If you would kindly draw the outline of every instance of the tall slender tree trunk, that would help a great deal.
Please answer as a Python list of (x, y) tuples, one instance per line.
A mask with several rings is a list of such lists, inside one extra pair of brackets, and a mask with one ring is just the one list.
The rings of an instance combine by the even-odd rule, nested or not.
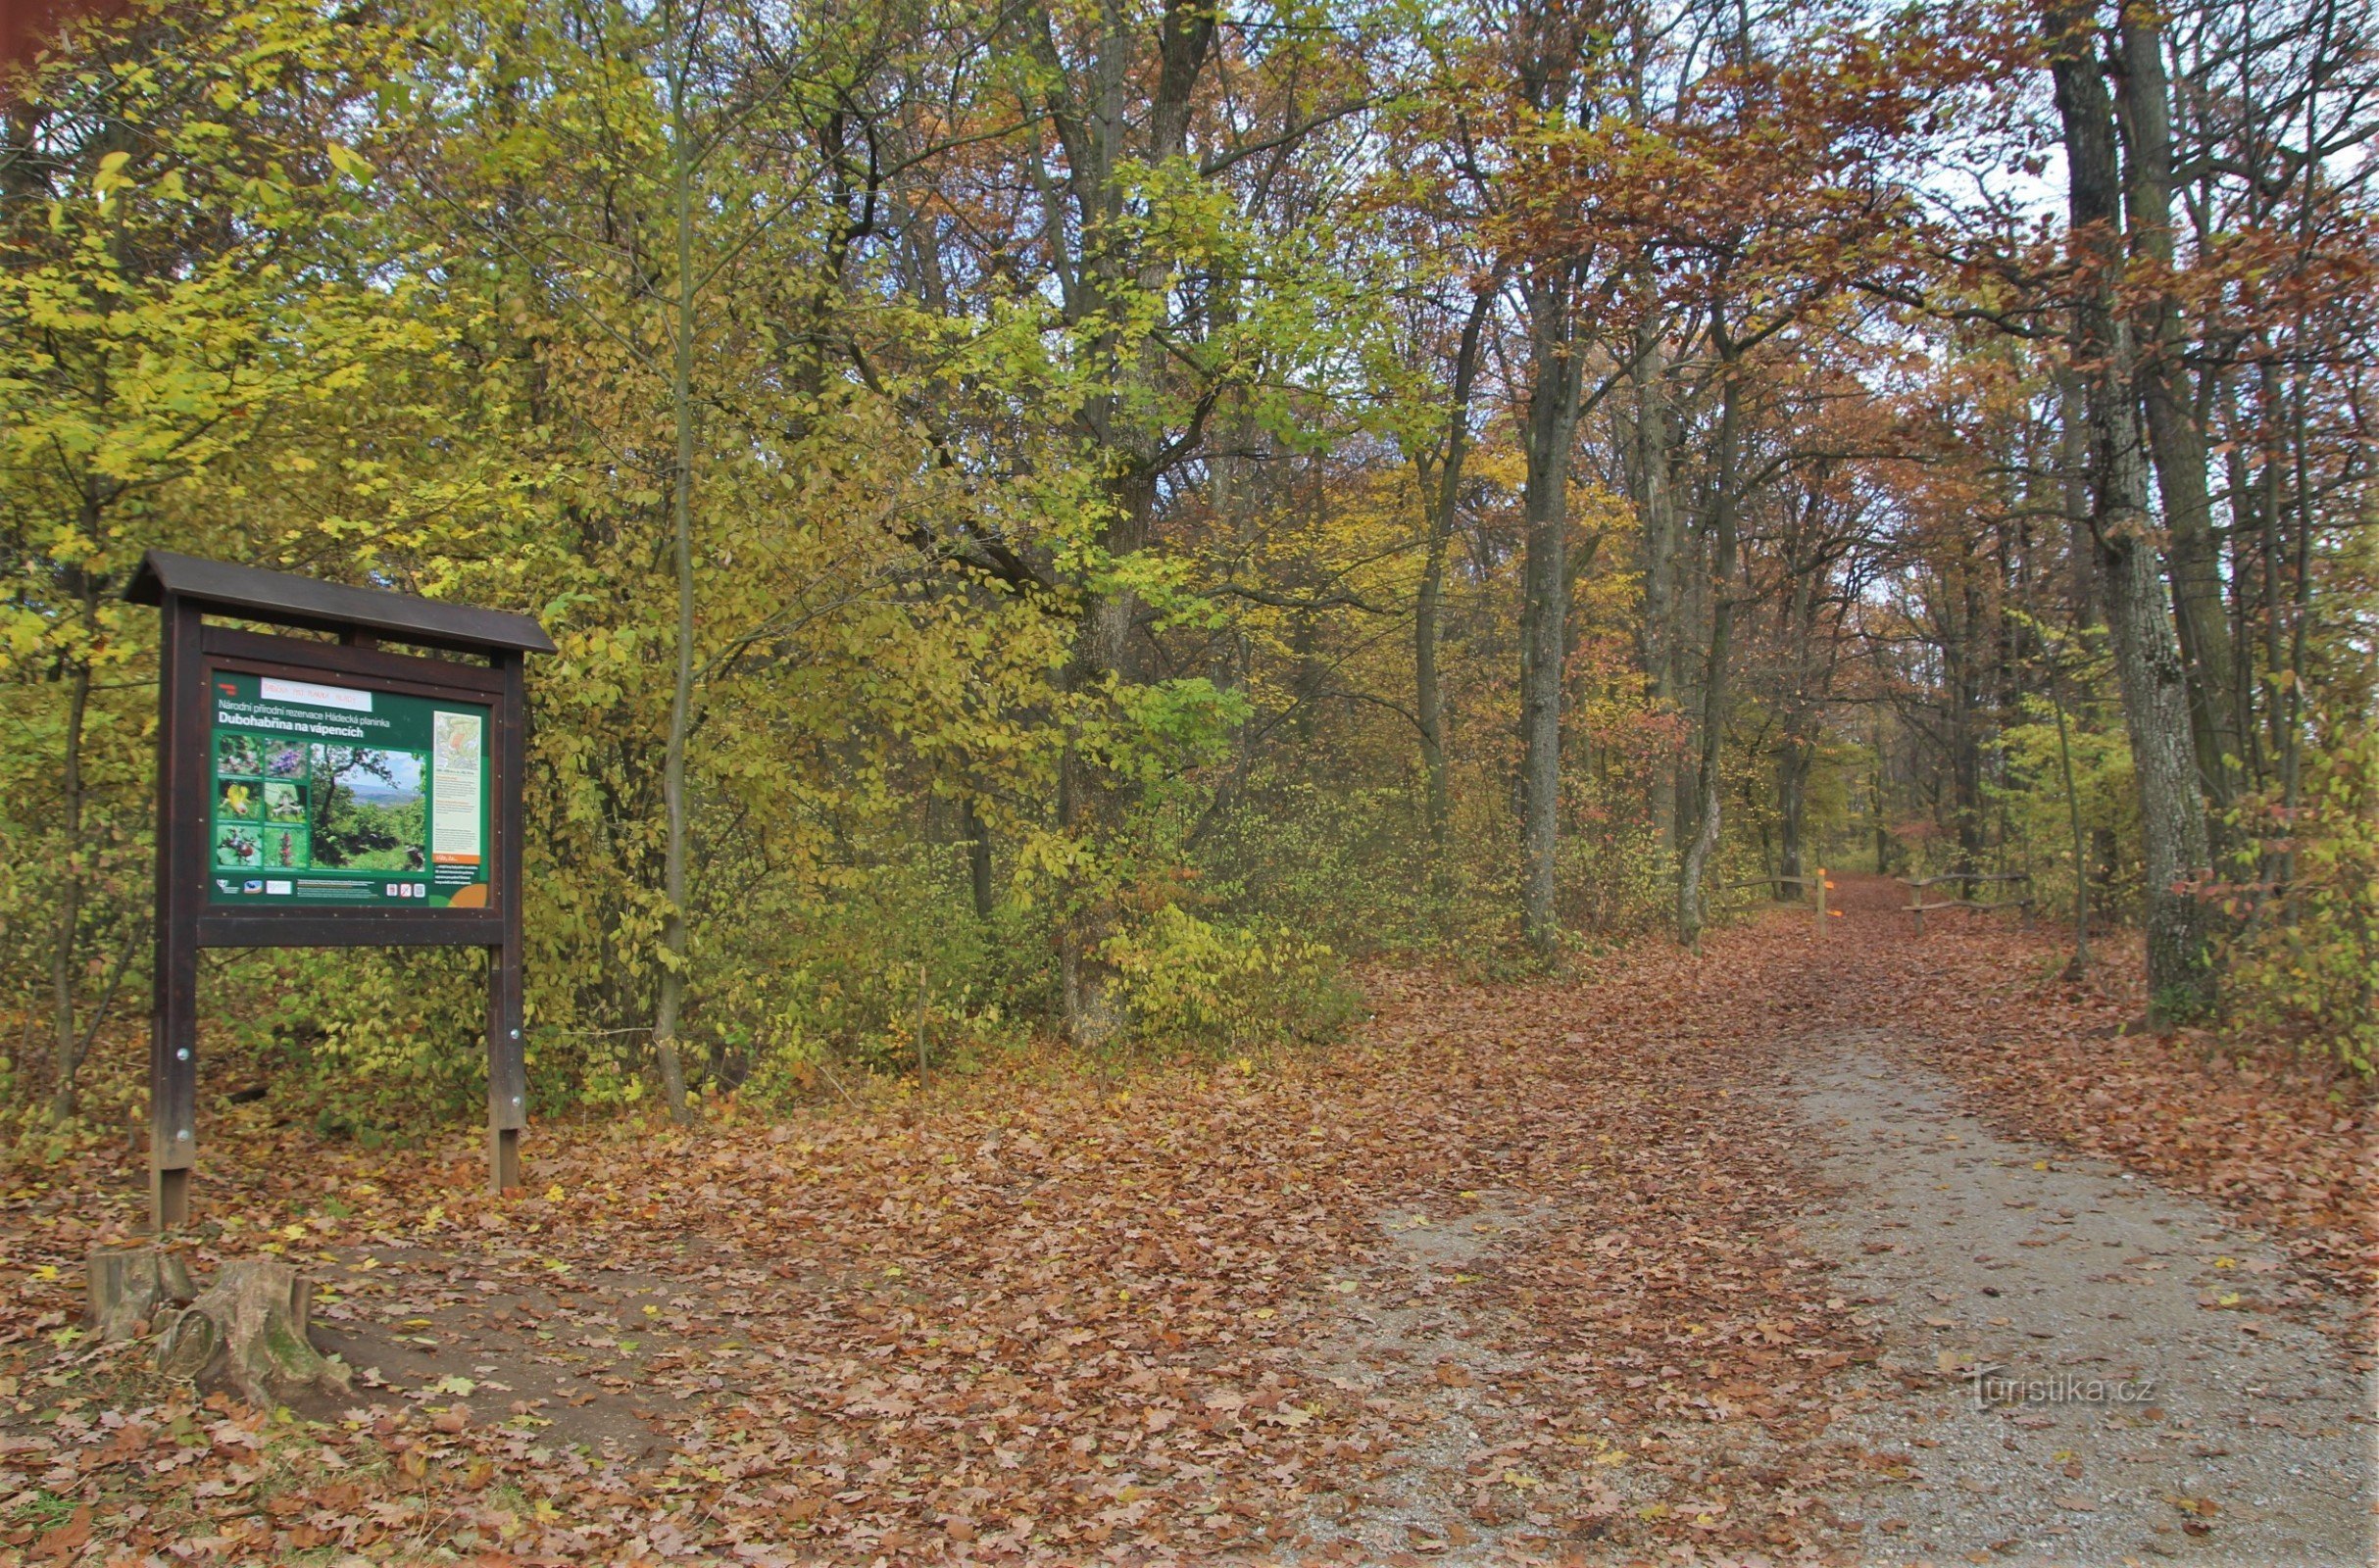
[[(2195, 409), (2180, 304), (2170, 286), (2160, 286), (2144, 312), (2137, 380), (2147, 416), (2147, 433), (2163, 513), (2176, 630), (2186, 674), (2195, 757), (2203, 788), (2218, 808), (2234, 796), (2234, 771), (2243, 750), (2231, 690), (2232, 658), (2212, 527), (2208, 443)], [(2119, 24), (2120, 124), (2126, 136), (2125, 206), (2132, 252), (2168, 275), (2174, 261), (2171, 119), (2160, 28), (2146, 9), (2125, 4)]]
[(961, 807), (963, 831), (966, 839), (970, 896), (974, 913), (979, 920), (989, 920), (995, 911), (994, 860), (989, 828), (972, 798), (964, 798)]
[(79, 956), (79, 926), (82, 912), (86, 852), (82, 841), (85, 800), (82, 752), (91, 681), (88, 659), (76, 657), (68, 673), (68, 709), (61, 778), (61, 819), (68, 858), (60, 887), (51, 957), (53, 1062), (52, 1121), (64, 1123), (75, 1114), (82, 1036), (78, 1024), (74, 988)]
[(1874, 760), (1871, 782), (1870, 805), (1874, 846), (1874, 871), (1877, 876), (1888, 874), (1891, 836), (1886, 818), (1888, 759), (1882, 725), (1879, 719), (1874, 728)]
[[(2081, 547), (2090, 514), (2088, 417), (2085, 392), (2070, 368), (2060, 368), (2057, 376), (2058, 434), (2052, 461), (2058, 476), (2057, 497), (2077, 563), (2087, 564), (2091, 554)], [(2090, 853), (2071, 762), (2069, 721), (2057, 651), (2051, 650), (2047, 658), (2049, 691), (2057, 726), (2061, 777), (2066, 796), (2076, 885), (2074, 904), (2075, 952), (2066, 972), (2075, 979), (2087, 972), (2091, 871)], [(2089, 589), (2094, 577), (2084, 569), (2074, 587), (2069, 618), (2077, 634), (2096, 622), (2095, 596)]]
[[(1984, 613), (1981, 586), (1970, 562), (1959, 567), (1959, 591), (1954, 630), (1945, 639), (1945, 683), (1948, 706), (1952, 826), (1957, 849), (1957, 870), (1967, 873), (1980, 869), (1983, 829), (1982, 774), (1984, 726), (1991, 720), (1983, 703), (1980, 635)], [(1960, 885), (1959, 897), (1974, 898), (1974, 884)]]
[(1734, 606), (1733, 579), (1738, 563), (1737, 495), (1740, 431), (1740, 392), (1735, 350), (1715, 316), (1711, 335), (1720, 357), (1720, 409), (1714, 455), (1710, 517), (1710, 640), (1702, 686), (1702, 707), (1693, 819), (1695, 826), (1680, 866), (1676, 911), (1679, 941), (1696, 946), (1702, 925), (1702, 883), (1719, 842), (1722, 822), (1720, 763), (1728, 686)]
[(1418, 472), (1428, 501), (1422, 573), (1415, 596), (1413, 629), (1413, 658), (1416, 723), (1422, 775), (1424, 824), (1431, 849), (1433, 878), (1441, 868), (1450, 812), (1446, 772), (1446, 743), (1443, 699), (1438, 662), (1443, 583), (1450, 530), (1441, 525), (1441, 512), (1434, 493), (1432, 465), (1421, 464)]
[[(1683, 640), (1679, 634), (1676, 575), (1679, 528), (1673, 479), (1675, 421), (1670, 403), (1661, 323), (1647, 301), (1636, 330), (1630, 372), (1632, 403), (1627, 448), (1627, 473), (1641, 529), (1642, 608), (1638, 656), (1656, 705), (1665, 711), (1679, 701), (1678, 663)], [(1657, 828), (1662, 843), (1673, 853), (1678, 848), (1678, 767), (1670, 767), (1666, 778), (1655, 780), (1650, 794)]]
[(1559, 945), (1557, 895), (1561, 713), (1568, 598), (1566, 486), (1584, 369), (1575, 343), (1570, 264), (1541, 265), (1531, 272), (1526, 293), (1531, 360), (1531, 385), (1525, 430), (1524, 543), (1521, 653), (1523, 926), (1528, 943), (1540, 954), (1550, 955)]
[[(1151, 423), (1158, 390), (1174, 368), (1174, 347), (1156, 331), (1094, 323), (1137, 317), (1130, 299), (1163, 298), (1172, 260), (1155, 249), (1134, 255), (1134, 227), (1125, 220), (1134, 167), (1159, 168), (1186, 159), (1197, 85), (1211, 58), (1219, 24), (1217, 12), (1189, 0), (1165, 0), (1156, 19), (1154, 73), (1138, 74), (1145, 39), (1141, 16), (1115, 0), (1100, 0), (1098, 40), (1088, 60), (1071, 64), (1058, 45), (1058, 9), (1039, 5), (1020, 14), (1024, 43), (1045, 70), (1043, 107), (1066, 155), (1063, 193), (1035, 157), (1031, 170), (1045, 205), (1066, 318), (1070, 326), (1089, 329), (1089, 351), (1111, 377), (1109, 387), (1086, 399), (1076, 421), (1078, 437), (1109, 474), (1109, 518), (1099, 542), (1111, 559), (1132, 555), (1151, 539), (1157, 491), (1164, 472), (1200, 445), (1200, 429), (1173, 432)], [(1115, 1028), (1107, 973), (1096, 953), (1112, 915), (1089, 897), (1079, 897), (1058, 921), (1057, 940), (1065, 1032), (1077, 1043), (1098, 1044)], [(1100, 702), (1103, 687), (1133, 682), (1128, 656), (1140, 601), (1127, 590), (1090, 595), (1065, 677), (1066, 688), (1079, 700)], [(1097, 775), (1091, 760), (1070, 741), (1060, 759), (1057, 812), (1061, 828), (1078, 841), (1095, 839), (1121, 786)]]
[[(1061, 922), (1058, 934), (1061, 992), (1066, 1037), (1079, 1045), (1098, 1046), (1113, 1038), (1118, 1026), (1110, 971), (1098, 952), (1113, 919), (1113, 910), (1094, 903), (1077, 906)], [(1094, 598), (1079, 629), (1067, 685), (1077, 693), (1095, 692), (1108, 681), (1128, 685), (1136, 680), (1131, 636), (1141, 602), (1130, 589), (1116, 588)], [(1120, 808), (1115, 783), (1099, 776), (1079, 748), (1069, 743), (1060, 760), (1059, 824), (1071, 836), (1089, 838), (1111, 825)], [(1114, 486), (1113, 514), (1100, 543), (1117, 559), (1140, 550), (1148, 540), (1155, 501), (1154, 481), (1135, 471)]]
[(2219, 389), (2224, 427), (2230, 434), (2223, 462), (2228, 495), (2232, 665), (2229, 678), (2231, 710), (2239, 742), (2243, 785), (2258, 789), (2267, 777), (2267, 753), (2256, 716), (2255, 697), (2256, 643), (2254, 614), (2260, 598), (2258, 587), (2261, 485), (2250, 461), (2253, 446), (2242, 427), (2235, 374), (2225, 373)]
[(674, 314), (670, 392), (674, 421), (675, 457), (671, 501), (671, 535), (676, 606), (672, 691), (664, 761), (666, 912), (661, 938), (662, 966), (653, 1040), (669, 1114), (682, 1124), (691, 1114), (678, 1038), (688, 962), (686, 759), (693, 695), (695, 591), (691, 518), (695, 429), (692, 392), (696, 293), (692, 241), (692, 152), (685, 99), (691, 63), (683, 55), (671, 63), (670, 100), (671, 174), (677, 284)]
[(2141, 804), (2149, 982), (2155, 1012), (2164, 1018), (2195, 1014), (2210, 1000), (2205, 918), (2188, 882), (2208, 867), (2208, 840), (2189, 714), (2188, 688), (2156, 558), (2148, 508), (2148, 474), (2135, 399), (2137, 357), (2129, 324), (2114, 307), (2122, 261), (2117, 245), (2120, 187), (2111, 105), (2098, 64), (2096, 7), (2058, 4), (2046, 14), (2045, 32), (2068, 164), (2070, 226), (2082, 291), (2075, 312), (2075, 349), (2084, 368), (2092, 433), (2089, 539), (2097, 560)]
[[(1789, 651), (1787, 695), (1781, 710), (1781, 736), (1777, 756), (1782, 875), (1793, 877), (1807, 876), (1806, 837), (1808, 781), (1812, 766), (1816, 726), (1810, 691), (1816, 683), (1811, 666), (1819, 613), (1818, 599), (1825, 569), (1822, 553), (1806, 565), (1790, 548), (1785, 552), (1786, 593), (1781, 612)], [(1812, 494), (1808, 510), (1813, 518), (1816, 503)]]
[(1423, 570), (1415, 600), (1414, 636), (1415, 710), (1424, 778), (1425, 821), (1434, 856), (1433, 876), (1441, 873), (1450, 810), (1447, 777), (1444, 709), (1438, 662), (1444, 575), (1449, 548), (1457, 519), (1461, 485), (1469, 444), (1469, 409), (1487, 320), (1493, 310), (1496, 291), (1492, 281), (1475, 294), (1457, 348), (1450, 390), (1445, 445), (1434, 464), (1422, 463), (1417, 469), (1426, 512)]
[(2060, 771), (2068, 812), (2076, 886), (2073, 909), (2075, 946), (2065, 974), (2078, 980), (2086, 971), (2090, 960), (2088, 945), (2089, 911), (2089, 877), (2084, 830), (2072, 766), (2067, 716), (2061, 693), (2061, 682), (2053, 663), (2050, 675), (2050, 694), (2057, 723)]
[(1780, 841), (1780, 874), (1788, 878), (1805, 876), (1804, 841), (1807, 784), (1810, 762), (1810, 747), (1807, 741), (1789, 734), (1777, 751)]

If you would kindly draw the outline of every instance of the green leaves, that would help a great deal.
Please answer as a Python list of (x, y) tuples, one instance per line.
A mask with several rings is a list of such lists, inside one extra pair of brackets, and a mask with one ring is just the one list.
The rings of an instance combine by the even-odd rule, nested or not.
[(374, 173), (372, 166), (359, 155), (334, 139), (325, 143), (325, 153), (335, 169), (359, 184), (369, 185), (372, 181)]

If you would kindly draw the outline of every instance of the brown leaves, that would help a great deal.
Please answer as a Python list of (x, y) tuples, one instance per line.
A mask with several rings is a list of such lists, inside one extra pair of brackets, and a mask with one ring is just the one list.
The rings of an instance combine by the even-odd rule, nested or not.
[(93, 1511), (89, 1506), (77, 1507), (66, 1522), (42, 1534), (34, 1544), (31, 1554), (36, 1558), (63, 1559), (77, 1553), (91, 1539)]
[[(1856, 1474), (1826, 1438), (1846, 1374), (1875, 1352), (1801, 1238), (1815, 1192), (1794, 1161), (1802, 1135), (1772, 1091), (1797, 1037), (1881, 1023), (2005, 1102), (2126, 1137), (2208, 1186), (2261, 1164), (2274, 1202), (2331, 1188), (2335, 1107), (2307, 1116), (2295, 1079), (2182, 1064), (2153, 1042), (2090, 1037), (2131, 1000), (2038, 986), (2042, 944), (1985, 927), (1906, 941), (1844, 881), (1853, 919), (1820, 947), (1798, 920), (1713, 933), (1701, 959), (1657, 943), (1603, 956), (1582, 980), (1489, 988), (1414, 971), (1369, 975), (1378, 1016), (1359, 1040), (1251, 1076), (1185, 1066), (1141, 1072), (1124, 1096), (1042, 1067), (964, 1081), (907, 1119), (844, 1107), (757, 1133), (588, 1128), (540, 1135), (530, 1196), (488, 1200), (462, 1139), (450, 1156), (372, 1159), (302, 1143), (214, 1154), (206, 1265), (269, 1237), (307, 1253), (330, 1287), (322, 1325), (372, 1350), (380, 1384), (311, 1426), (144, 1395), (36, 1422), (93, 1365), (139, 1389), (136, 1354), (55, 1348), (81, 1247), (128, 1215), (139, 1189), (92, 1182), (36, 1225), (17, 1206), (17, 1255), (61, 1269), (6, 1305), (20, 1397), (0, 1404), (0, 1467), (87, 1512), (81, 1525), (135, 1553), (189, 1540), (217, 1558), (492, 1551), (578, 1560), (742, 1552), (752, 1560), (1081, 1559), (1098, 1552), (1317, 1555), (1372, 1505), (1347, 1504), (1460, 1432), (1477, 1463), (1443, 1480), (1455, 1513), (1517, 1551), (1788, 1553), (1826, 1543), (1822, 1492)], [(294, 1197), (337, 1191), (349, 1215), (286, 1240)], [(1755, 1472), (1718, 1457), (1753, 1438), (1769, 1456)], [(1907, 1455), (1870, 1455), (1868, 1475), (1907, 1477)]]

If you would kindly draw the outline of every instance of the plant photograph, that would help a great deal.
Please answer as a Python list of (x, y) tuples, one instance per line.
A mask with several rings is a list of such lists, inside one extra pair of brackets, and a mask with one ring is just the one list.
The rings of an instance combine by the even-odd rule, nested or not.
[(259, 862), (267, 871), (304, 869), (309, 867), (307, 845), (308, 837), (306, 829), (269, 826), (258, 835), (260, 851)]
[(254, 819), (260, 815), (263, 808), (262, 785), (259, 781), (223, 780), (217, 785), (216, 813), (221, 816)]
[(264, 748), (256, 737), (236, 732), (221, 733), (217, 738), (217, 761), (216, 772), (220, 775), (257, 776), (265, 770)]
[(235, 824), (218, 825), (215, 841), (217, 865), (231, 868), (253, 868), (261, 863), (262, 848), (260, 833), (257, 829)]

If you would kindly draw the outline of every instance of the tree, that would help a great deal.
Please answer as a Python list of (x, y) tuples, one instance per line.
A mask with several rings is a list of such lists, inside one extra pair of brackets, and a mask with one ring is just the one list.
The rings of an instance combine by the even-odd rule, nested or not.
[(4, 508), (10, 654), (21, 682), (19, 765), (40, 759), (55, 774), (24, 780), (26, 794), (55, 803), (46, 833), (21, 849), (48, 870), (52, 1116), (73, 1117), (79, 1070), (142, 945), (139, 825), (145, 806), (137, 699), (148, 616), (119, 604), (119, 592), (147, 545), (245, 550), (222, 513), (242, 487), (228, 475), (248, 461), (286, 466), (291, 477), (253, 519), (261, 533), (286, 523), (303, 503), (315, 454), (337, 450), (340, 406), (381, 364), (418, 346), (401, 302), (364, 277), (354, 192), (365, 168), (332, 136), (357, 96), (353, 78), (307, 69), (308, 60), (338, 59), (365, 76), (387, 60), (388, 34), (375, 27), (254, 12), (226, 1), (95, 24), (18, 81), (0, 156), (0, 239), (9, 260), (0, 288), (0, 332), (15, 348), (0, 378), (0, 508)]
[(2141, 798), (2147, 887), (2148, 972), (2156, 1009), (2163, 1016), (2192, 1016), (2204, 1010), (2210, 997), (2205, 911), (2192, 884), (2211, 867), (2188, 714), (2188, 689), (2153, 539), (2144, 450), (2136, 409), (2137, 356), (2131, 323), (2118, 308), (2120, 182), (2112, 109), (2097, 55), (2098, 29), (2093, 8), (2059, 4), (2044, 14), (2043, 35), (2063, 131), (2075, 283), (2074, 353), (2085, 379), (2091, 434), (2089, 536), (2103, 591)]

